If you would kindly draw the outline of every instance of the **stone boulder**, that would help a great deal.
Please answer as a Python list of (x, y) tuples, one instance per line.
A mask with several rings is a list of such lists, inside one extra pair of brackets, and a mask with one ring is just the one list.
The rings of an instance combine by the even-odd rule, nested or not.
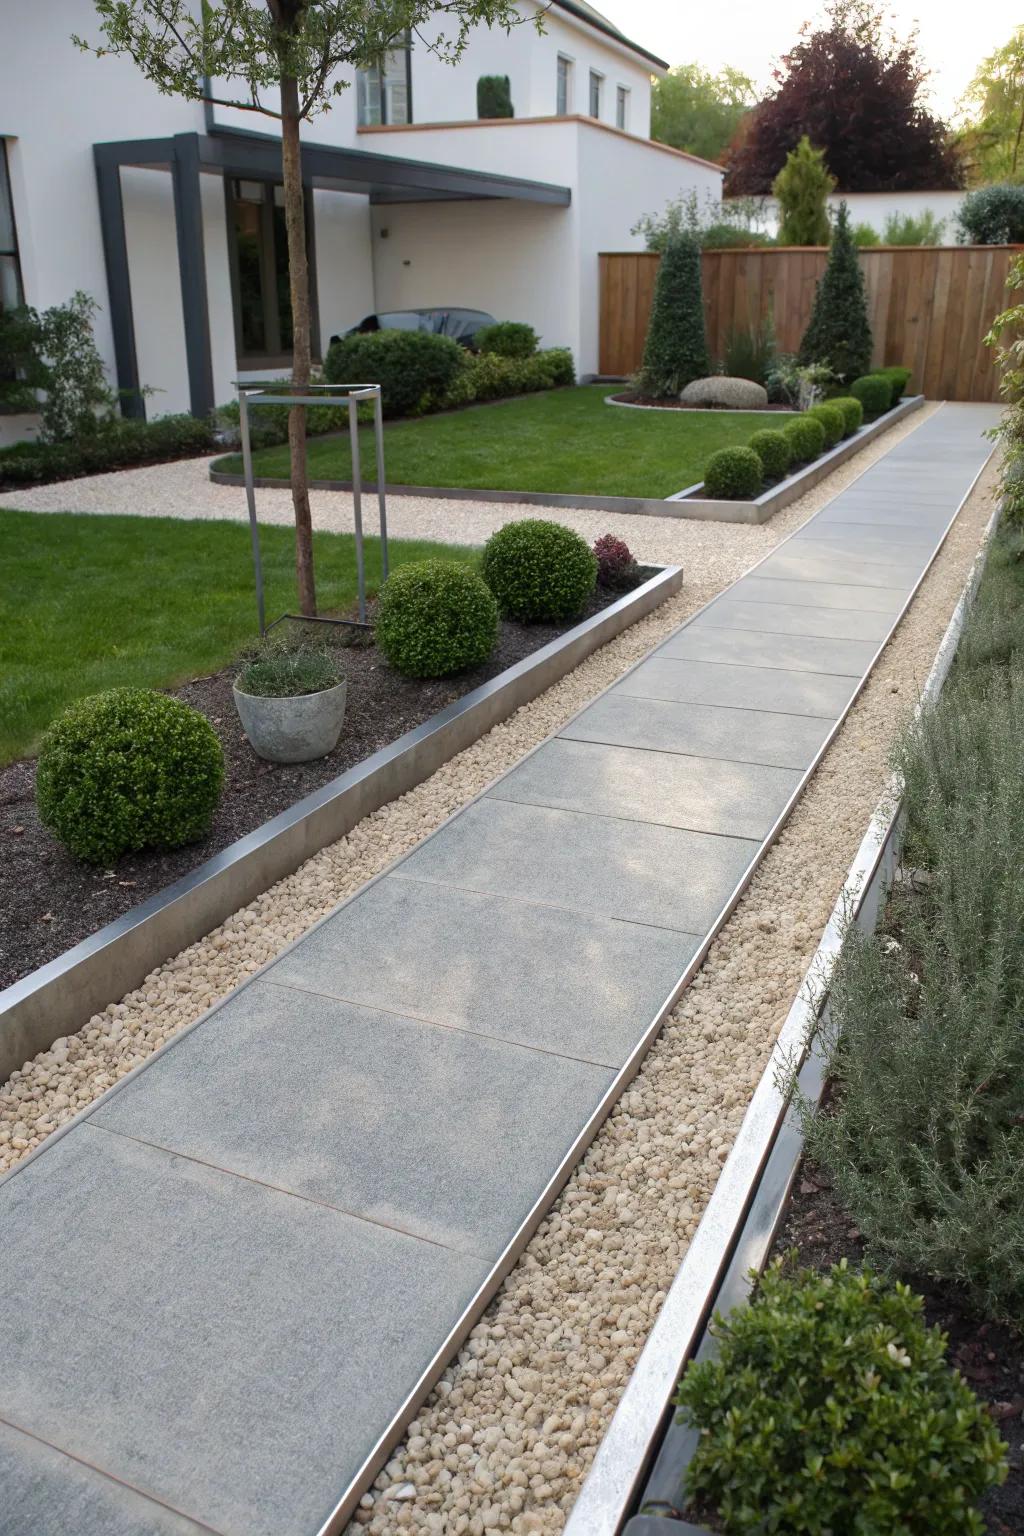
[(743, 409), (761, 409), (768, 405), (767, 392), (763, 386), (748, 379), (725, 376), (713, 376), (691, 382), (681, 391), (680, 400), (686, 405)]

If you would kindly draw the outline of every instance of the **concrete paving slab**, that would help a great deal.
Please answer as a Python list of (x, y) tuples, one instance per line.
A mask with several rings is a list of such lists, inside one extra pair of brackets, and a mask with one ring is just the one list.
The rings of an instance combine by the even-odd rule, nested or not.
[(395, 872), (396, 876), (523, 898), (691, 933), (706, 933), (758, 851), (756, 841), (717, 837), (680, 829), (484, 797), (472, 805), (410, 855)]
[(611, 1084), (611, 1069), (341, 1002), (258, 980), (197, 1030), (186, 1051), (178, 1047), (118, 1092), (91, 1117), (94, 1124), (332, 1206), (373, 1222), (494, 1262)]
[(828, 639), (883, 640), (892, 627), (893, 615), (884, 613), (793, 604), (788, 602), (742, 601), (738, 588), (736, 597), (716, 601), (693, 621), (693, 629), (712, 628)]
[(724, 707), (676, 703), (613, 693), (600, 700), (561, 733), (562, 738), (781, 767), (803, 769), (812, 762), (833, 724), (813, 717)]
[(881, 613), (893, 616), (900, 612), (906, 600), (905, 592), (897, 588), (868, 587), (834, 583), (790, 581), (782, 578), (764, 579), (752, 576), (743, 579), (730, 590), (736, 598), (749, 603), (786, 603), (809, 607)]
[(738, 709), (759, 709), (787, 714), (817, 716), (833, 722), (842, 712), (857, 686), (857, 680), (846, 676), (666, 658), (657, 655), (644, 662), (614, 687), (614, 693), (695, 704), (719, 704)]
[(691, 624), (680, 631), (654, 653), (659, 657), (779, 668), (789, 671), (828, 672), (855, 677), (861, 677), (877, 649), (876, 642), (825, 638), (810, 648), (803, 637), (718, 629)]
[(469, 1029), (479, 1033), (603, 1065), (622, 1066), (644, 1026), (654, 1018), (700, 944), (699, 936), (512, 899), (387, 877), (374, 883), (275, 963), (274, 981), (368, 1006)]
[(861, 561), (840, 551), (821, 552), (793, 544), (785, 546), (768, 557), (758, 568), (759, 579), (781, 579), (874, 586), (902, 590), (906, 595), (918, 581), (925, 560), (894, 560), (883, 566), (877, 562)]
[[(488, 1262), (406, 1236), (96, 1128), (86, 1121), (0, 1187), (0, 1416), (227, 1536), (310, 1536), (326, 1518), (340, 1490), (488, 1272)], [(59, 1536), (50, 1512), (30, 1536)]]
[(765, 837), (798, 783), (799, 771), (704, 758), (583, 743), (559, 737), (541, 747), (488, 793), (493, 797), (601, 815), (617, 815), (629, 821), (646, 821), (698, 831), (760, 840)]

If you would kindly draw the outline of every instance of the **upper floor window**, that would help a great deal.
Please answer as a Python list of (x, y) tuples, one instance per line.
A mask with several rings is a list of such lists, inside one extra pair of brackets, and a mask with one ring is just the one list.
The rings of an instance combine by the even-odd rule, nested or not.
[(6, 143), (0, 137), (0, 311), (18, 307), (23, 301), (23, 294), (12, 198), (8, 171)]
[(557, 115), (562, 116), (568, 115), (572, 109), (573, 61), (559, 54), (557, 61), (557, 78), (556, 111)]
[(629, 101), (630, 93), (628, 88), (618, 85), (616, 96), (616, 126), (622, 130), (628, 129), (629, 107)]
[(601, 118), (601, 103), (603, 80), (603, 75), (591, 69), (589, 77), (589, 115), (594, 118)]
[(407, 124), (412, 121), (411, 104), (411, 34), (407, 31), (402, 44), (386, 53), (379, 63), (370, 68), (357, 70), (357, 113), (359, 126), (387, 124)]

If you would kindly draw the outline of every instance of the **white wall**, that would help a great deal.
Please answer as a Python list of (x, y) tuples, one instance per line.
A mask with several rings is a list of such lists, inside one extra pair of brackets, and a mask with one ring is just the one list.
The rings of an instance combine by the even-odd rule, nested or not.
[(317, 189), (314, 193), (314, 215), (318, 301), (321, 345), (325, 355), (332, 334), (340, 334), (375, 310), (370, 204), (366, 197)]
[[(956, 216), (967, 194), (962, 191), (915, 192), (892, 192), (831, 194), (828, 199), (829, 211), (836, 211), (843, 200), (847, 201), (852, 224), (867, 223), (882, 236), (888, 218), (893, 215), (919, 217), (928, 210), (944, 223), (941, 243), (951, 245), (957, 244)], [(758, 200), (762, 205), (763, 215), (757, 226), (775, 234), (779, 225), (778, 204), (773, 197)]]
[(140, 385), (155, 390), (146, 400), (147, 417), (189, 411), (190, 404), (171, 177), (161, 170), (127, 167), (122, 170), (122, 193), (131, 280), (131, 302)]

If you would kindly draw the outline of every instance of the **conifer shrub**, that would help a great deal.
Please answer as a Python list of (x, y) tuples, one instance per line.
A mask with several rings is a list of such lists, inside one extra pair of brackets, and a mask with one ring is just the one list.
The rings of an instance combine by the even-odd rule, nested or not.
[(636, 393), (653, 398), (675, 398), (688, 383), (711, 374), (711, 363), (707, 345), (702, 294), (700, 246), (692, 236), (681, 234), (672, 239), (661, 255), (641, 368), (633, 383)]
[(817, 287), (810, 320), (799, 350), (799, 360), (803, 365), (824, 364), (830, 367), (837, 379), (844, 382), (864, 374), (870, 366), (872, 342), (863, 277), (856, 246), (851, 235), (847, 205), (843, 201), (836, 216), (826, 269)]

